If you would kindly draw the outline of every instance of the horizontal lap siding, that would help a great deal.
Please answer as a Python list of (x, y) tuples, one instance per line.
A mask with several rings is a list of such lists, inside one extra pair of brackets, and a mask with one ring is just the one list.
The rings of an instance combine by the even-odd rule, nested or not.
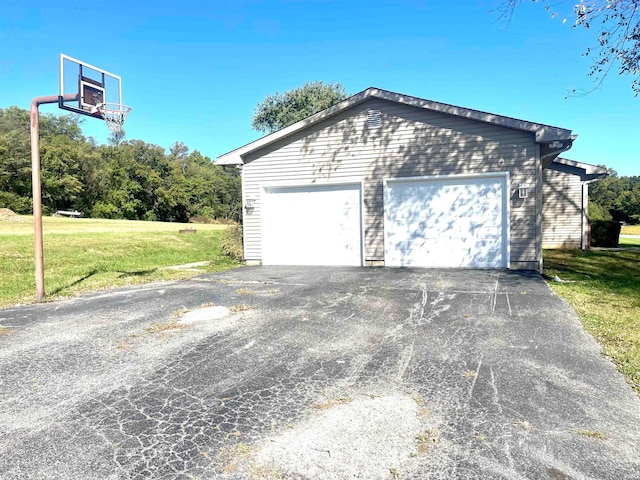
[(582, 237), (582, 184), (579, 176), (546, 168), (543, 173), (543, 248), (580, 248)]
[[(245, 198), (258, 198), (257, 205), (251, 215), (244, 215), (246, 259), (260, 259), (260, 186), (267, 184), (309, 184), (364, 181), (365, 260), (383, 260), (383, 179), (398, 177), (423, 176), (509, 171), (511, 185), (526, 182), (533, 186), (535, 180), (536, 148), (533, 135), (447, 115), (376, 99), (364, 103), (286, 139), (252, 154), (245, 161), (243, 176)], [(535, 261), (535, 199), (531, 198), (511, 204), (511, 260)], [(382, 127), (368, 130), (366, 122), (368, 109), (381, 110)], [(513, 200), (514, 189), (510, 188), (509, 194)]]

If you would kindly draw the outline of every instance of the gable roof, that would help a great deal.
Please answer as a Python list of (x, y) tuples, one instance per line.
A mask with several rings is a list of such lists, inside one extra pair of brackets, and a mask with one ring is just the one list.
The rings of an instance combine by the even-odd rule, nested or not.
[(570, 130), (475, 110), (405, 95), (373, 87), (371, 87), (354, 95), (335, 105), (284, 128), (222, 155), (217, 158), (216, 164), (223, 165), (243, 165), (243, 157), (248, 154), (338, 114), (370, 99), (379, 99), (473, 120), (511, 129), (534, 133), (537, 143), (551, 143), (559, 141), (568, 141), (569, 146), (575, 137)]
[(556, 157), (546, 168), (552, 169), (579, 176), (582, 181), (587, 181), (605, 178), (608, 176), (608, 170), (604, 167), (598, 166), (561, 157)]

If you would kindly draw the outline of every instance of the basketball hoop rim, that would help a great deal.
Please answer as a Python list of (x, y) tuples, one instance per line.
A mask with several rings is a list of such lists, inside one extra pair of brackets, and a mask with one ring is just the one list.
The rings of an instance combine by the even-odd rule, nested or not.
[(95, 106), (99, 116), (103, 118), (107, 124), (107, 127), (112, 131), (122, 131), (122, 127), (132, 109), (132, 108), (126, 105), (115, 103), (100, 103)]

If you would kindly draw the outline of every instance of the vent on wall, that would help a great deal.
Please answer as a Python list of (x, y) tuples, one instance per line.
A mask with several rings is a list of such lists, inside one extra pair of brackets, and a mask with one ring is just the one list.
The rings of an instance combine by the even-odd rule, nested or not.
[(378, 110), (373, 110), (369, 109), (367, 112), (367, 124), (368, 128), (377, 128), (381, 126), (381, 112)]

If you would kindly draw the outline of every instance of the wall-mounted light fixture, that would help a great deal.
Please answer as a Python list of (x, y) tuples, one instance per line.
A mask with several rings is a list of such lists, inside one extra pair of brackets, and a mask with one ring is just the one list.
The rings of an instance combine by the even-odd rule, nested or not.
[(528, 190), (529, 186), (526, 184), (522, 183), (518, 185), (518, 196), (521, 200), (528, 197)]
[(248, 209), (252, 209), (254, 208), (256, 203), (256, 199), (254, 198), (246, 198), (245, 201), (245, 208)]

